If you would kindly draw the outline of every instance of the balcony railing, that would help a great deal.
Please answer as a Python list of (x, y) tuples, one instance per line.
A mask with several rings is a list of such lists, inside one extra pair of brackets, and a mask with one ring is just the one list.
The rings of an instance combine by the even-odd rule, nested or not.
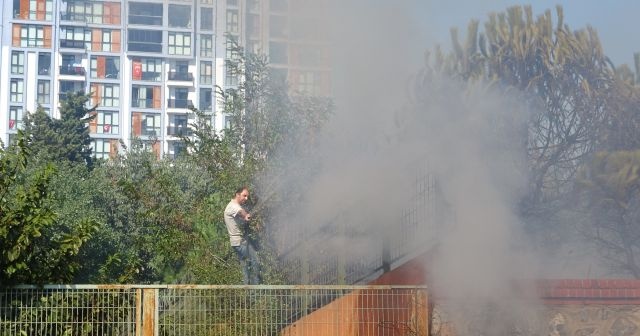
[(66, 12), (62, 12), (60, 13), (61, 17), (61, 20), (65, 21), (80, 22), (87, 22), (87, 19), (85, 14), (81, 14)]
[(169, 80), (178, 81), (193, 81), (193, 74), (188, 72), (169, 72), (168, 74), (168, 78)]
[(141, 77), (136, 78), (134, 74), (133, 80), (137, 80), (150, 81), (158, 82), (162, 80), (162, 73), (158, 72), (142, 72), (140, 76)]
[(144, 108), (154, 108), (153, 103), (153, 99), (134, 99), (133, 98), (131, 107)]
[(146, 136), (160, 136), (160, 128), (146, 128), (143, 126), (141, 131), (141, 135)]
[(86, 49), (86, 42), (84, 41), (61, 39), (60, 42), (60, 47), (63, 48), (82, 49)]
[(176, 126), (170, 127), (172, 126), (168, 127), (167, 128), (167, 133), (168, 135), (177, 136), (189, 136), (193, 135), (193, 130), (186, 126)]
[(63, 65), (59, 67), (60, 74), (62, 75), (66, 75), (83, 76), (86, 74), (86, 70), (81, 66), (67, 65)]
[(170, 108), (190, 108), (194, 106), (191, 100), (185, 99), (168, 99), (167, 106)]

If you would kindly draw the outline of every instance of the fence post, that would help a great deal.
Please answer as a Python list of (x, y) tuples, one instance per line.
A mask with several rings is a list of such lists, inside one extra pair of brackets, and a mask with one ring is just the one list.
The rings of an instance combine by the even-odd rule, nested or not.
[(158, 331), (157, 320), (158, 313), (157, 298), (158, 289), (154, 288), (146, 288), (137, 290), (141, 293), (141, 300), (136, 300), (137, 302), (141, 301), (140, 313), (136, 307), (137, 315), (141, 317), (138, 322), (136, 335), (143, 336), (156, 336)]

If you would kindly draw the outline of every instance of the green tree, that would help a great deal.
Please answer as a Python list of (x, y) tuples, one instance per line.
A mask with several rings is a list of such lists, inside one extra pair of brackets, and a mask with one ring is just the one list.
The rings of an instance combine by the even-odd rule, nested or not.
[(95, 118), (95, 107), (87, 108), (91, 95), (78, 92), (69, 94), (61, 101), (60, 119), (49, 117), (40, 106), (33, 115), (25, 117), (25, 129), (30, 135), (30, 140), (38, 150), (38, 155), (42, 155), (45, 160), (59, 161), (64, 160), (85, 163), (89, 168), (93, 166), (91, 142), (88, 126), (89, 121)]
[(17, 141), (5, 149), (0, 149), (0, 238), (2, 242), (0, 257), (0, 284), (6, 284), (57, 282), (65, 282), (71, 279), (77, 267), (74, 257), (84, 242), (89, 239), (91, 231), (90, 224), (80, 225), (73, 230), (61, 226), (52, 206), (52, 180), (56, 173), (55, 167), (49, 163), (42, 165), (35, 162), (32, 152), (32, 145), (28, 141), (28, 135), (19, 131)]

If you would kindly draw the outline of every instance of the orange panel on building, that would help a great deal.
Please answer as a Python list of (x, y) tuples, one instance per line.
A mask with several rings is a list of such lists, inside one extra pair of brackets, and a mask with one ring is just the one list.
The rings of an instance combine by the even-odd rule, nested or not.
[(141, 124), (142, 117), (142, 113), (138, 112), (133, 112), (132, 115), (132, 132), (134, 136), (140, 136), (141, 134), (141, 130), (142, 122)]
[(14, 22), (12, 29), (12, 45), (15, 47), (20, 47), (21, 39), (21, 25), (19, 24), (15, 24)]
[(121, 48), (121, 32), (118, 30), (113, 30), (111, 36), (112, 42), (112, 51), (115, 52), (120, 52)]
[(50, 26), (45, 26), (43, 27), (44, 37), (43, 46), (46, 48), (51, 48), (52, 46), (52, 27)]
[(97, 68), (96, 70), (98, 79), (99, 78), (105, 78), (106, 74), (106, 60), (104, 56), (98, 56), (96, 60), (97, 60)]
[(39, 20), (45, 20), (46, 16), (46, 5), (45, 1), (47, 0), (37, 0), (36, 5), (36, 19)]
[(160, 109), (161, 107), (161, 87), (157, 86), (153, 87), (153, 100), (152, 105), (153, 103), (153, 108)]
[(20, 0), (20, 5), (19, 18), (24, 19), (26, 19), (25, 20), (29, 18), (29, 0)]
[(116, 157), (118, 150), (119, 143), (117, 139), (114, 139), (110, 140), (110, 148), (109, 157), (112, 158), (112, 159)]
[(102, 51), (102, 30), (100, 29), (93, 29), (91, 35), (92, 42), (91, 43), (91, 50), (94, 51)]

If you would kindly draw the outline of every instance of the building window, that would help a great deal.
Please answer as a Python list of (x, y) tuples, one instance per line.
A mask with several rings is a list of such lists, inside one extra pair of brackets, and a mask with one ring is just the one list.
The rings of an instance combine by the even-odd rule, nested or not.
[(169, 32), (168, 39), (168, 53), (171, 55), (191, 55), (191, 37), (190, 33)]
[(200, 0), (200, 3), (203, 4), (207, 4), (211, 5), (214, 4), (214, 0)]
[(93, 154), (95, 158), (100, 159), (109, 159), (112, 149), (111, 140), (109, 139), (94, 139), (93, 142)]
[(239, 81), (238, 78), (238, 74), (236, 70), (235, 70), (231, 67), (227, 66), (226, 68), (225, 81), (225, 85), (228, 86), (234, 86), (238, 85)]
[(11, 130), (22, 129), (23, 123), (23, 108), (21, 107), (15, 106), (11, 106), (9, 110), (9, 122), (8, 126), (9, 130)]
[(270, 0), (269, 4), (270, 8), (271, 11), (275, 11), (284, 12), (288, 10), (288, 0)]
[(23, 74), (24, 72), (24, 52), (20, 51), (12, 51), (11, 58), (11, 74)]
[(213, 65), (211, 61), (202, 61), (200, 64), (200, 84), (212, 84), (213, 82)]
[(83, 1), (67, 1), (67, 12), (62, 14), (62, 20), (99, 24), (106, 23), (113, 23), (112, 20), (103, 20), (105, 9), (110, 9), (111, 4), (103, 4), (102, 2), (81, 0)]
[[(52, 20), (53, 6), (53, 0), (46, 0), (42, 1), (32, 0), (28, 0), (28, 20), (45, 20), (49, 21)], [(19, 6), (23, 1), (18, 2), (18, 10), (20, 13), (23, 9)], [(22, 17), (20, 18), (26, 19), (26, 17)]]
[(278, 42), (269, 42), (269, 61), (273, 63), (280, 64), (288, 64), (288, 49), (286, 43)]
[(213, 8), (209, 8), (205, 7), (204, 8), (200, 8), (200, 18), (201, 16), (200, 25), (200, 29), (203, 30), (214, 30), (213, 17)]
[(120, 61), (119, 57), (93, 56), (92, 55), (90, 63), (90, 78), (109, 79), (119, 79)]
[(177, 5), (169, 4), (169, 10), (168, 8), (170, 14), (168, 19), (169, 27), (176, 28), (191, 28), (191, 17), (192, 15), (191, 10), (191, 6), (187, 5)]
[(51, 53), (47, 53), (41, 52), (38, 56), (38, 74), (41, 75), (48, 75), (50, 74), (51, 62)]
[(23, 80), (21, 79), (11, 79), (10, 84), (10, 102), (16, 102), (20, 103), (23, 102)]
[(203, 34), (204, 35), (200, 35), (200, 56), (203, 57), (213, 57), (213, 35)]
[(129, 4), (129, 14), (128, 18), (129, 24), (149, 25), (154, 26), (163, 26), (163, 4), (153, 3), (131, 2)]
[(239, 53), (237, 39), (236, 37), (229, 35), (227, 36), (226, 45), (226, 59), (229, 60), (238, 60), (240, 56)]
[(316, 76), (313, 72), (307, 71), (300, 71), (297, 76), (297, 87), (298, 91), (303, 92), (301, 93), (311, 94), (315, 93), (316, 89)]
[(101, 106), (108, 107), (119, 107), (119, 85), (110, 85), (106, 84), (102, 86), (101, 101)]
[(159, 108), (159, 106), (154, 106), (154, 98), (157, 100), (161, 97), (155, 97), (154, 92), (156, 90), (159, 96), (160, 89), (159, 87), (149, 86), (140, 86), (134, 85), (132, 88), (132, 99), (131, 106), (139, 108)]
[(86, 72), (85, 69), (81, 63), (80, 59), (76, 59), (76, 54), (62, 54), (62, 63), (60, 67), (60, 74), (67, 75), (80, 76), (84, 76)]
[(151, 81), (158, 82), (162, 80), (162, 59), (144, 58), (141, 59), (133, 59), (132, 66), (132, 80), (138, 80)]
[(128, 29), (128, 51), (134, 51), (151, 52), (158, 53), (162, 52), (162, 38), (163, 34), (162, 31), (156, 30), (148, 30)]
[(22, 25), (20, 32), (20, 47), (44, 47), (44, 29), (42, 26), (26, 25)]
[(213, 109), (213, 93), (212, 89), (200, 89), (200, 98), (199, 96), (200, 102), (199, 107), (200, 111), (205, 112), (211, 112)]
[(240, 33), (239, 32), (239, 17), (238, 10), (236, 9), (228, 9), (226, 13), (226, 29), (227, 33), (236, 34)]
[(286, 38), (288, 35), (288, 21), (287, 16), (281, 15), (271, 15), (269, 21), (269, 33), (270, 37), (275, 38)]
[(120, 35), (118, 34), (114, 34), (114, 31), (110, 30), (102, 30), (102, 51), (119, 51), (119, 46), (120, 42), (118, 37), (114, 35)]
[(119, 134), (119, 117), (117, 112), (107, 111), (98, 111), (97, 116), (97, 125), (96, 132), (99, 134)]
[(259, 36), (260, 32), (260, 16), (255, 14), (249, 14), (247, 17), (247, 31), (248, 35), (255, 37)]
[(40, 104), (50, 104), (50, 81), (48, 80), (38, 80), (37, 87), (37, 102)]
[(161, 116), (159, 115), (147, 114), (143, 116), (141, 123), (142, 123), (141, 128), (142, 135), (149, 136), (160, 136), (161, 132)]
[(80, 27), (62, 27), (62, 31), (60, 43), (60, 48), (89, 49), (91, 41), (91, 30)]

